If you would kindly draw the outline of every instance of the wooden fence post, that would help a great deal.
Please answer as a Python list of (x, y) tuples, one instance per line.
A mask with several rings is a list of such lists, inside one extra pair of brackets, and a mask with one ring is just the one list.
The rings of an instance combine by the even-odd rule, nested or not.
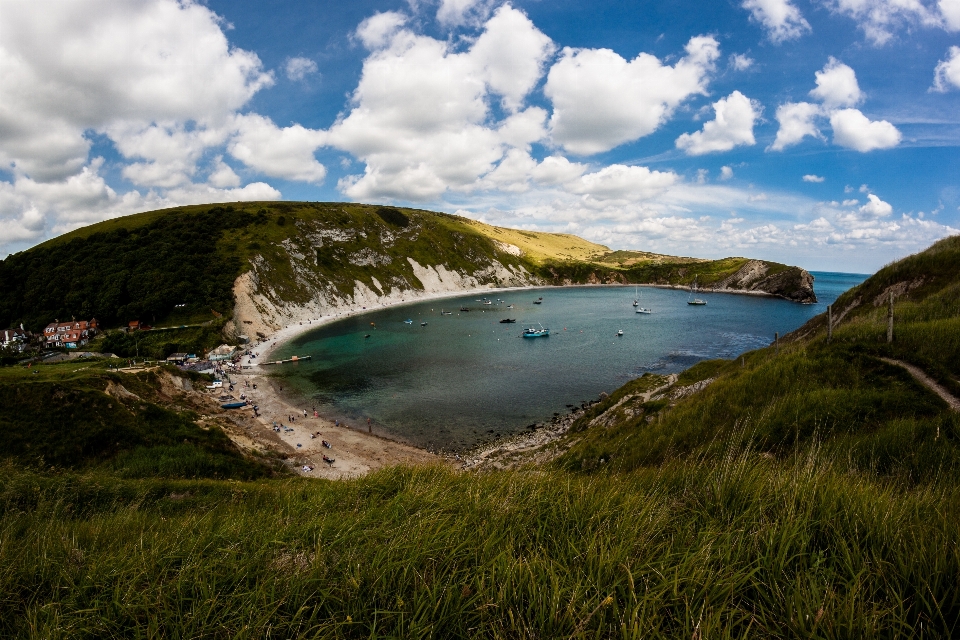
[(893, 337), (894, 315), (893, 311), (894, 307), (894, 298), (893, 293), (891, 290), (889, 299), (888, 314), (887, 341), (889, 343), (893, 343)]
[(832, 340), (833, 323), (832, 310), (832, 305), (828, 305), (828, 326), (827, 341), (829, 344)]

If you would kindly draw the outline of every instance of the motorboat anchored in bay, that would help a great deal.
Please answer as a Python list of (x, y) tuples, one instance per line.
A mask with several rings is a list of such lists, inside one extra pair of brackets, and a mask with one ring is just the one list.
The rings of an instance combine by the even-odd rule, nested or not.
[(548, 337), (550, 334), (549, 328), (544, 328), (540, 323), (538, 328), (532, 325), (524, 330), (521, 337), (527, 338)]

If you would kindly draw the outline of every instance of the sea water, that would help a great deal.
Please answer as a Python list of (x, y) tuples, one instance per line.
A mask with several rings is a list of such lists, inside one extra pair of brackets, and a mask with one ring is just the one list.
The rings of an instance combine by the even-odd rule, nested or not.
[[(733, 358), (744, 352), (770, 345), (776, 333), (783, 335), (825, 310), (841, 293), (865, 280), (866, 275), (814, 272), (818, 304), (804, 305), (772, 297), (699, 292), (707, 306), (688, 306), (689, 292), (640, 286), (640, 306), (653, 309), (650, 315), (634, 313), (634, 287), (614, 286), (561, 287), (490, 293), (408, 304), (345, 318), (302, 335), (277, 349), (277, 357), (312, 355), (312, 360), (286, 365), (274, 371), (304, 399), (305, 409), (315, 407), (326, 416), (365, 430), (370, 418), (375, 432), (430, 449), (463, 450), (491, 437), (513, 433), (617, 387), (646, 372), (665, 374), (681, 371), (704, 359)], [(521, 338), (522, 328), (530, 326), (550, 328), (550, 337)], [(500, 324), (503, 318), (517, 319), (515, 324)]]

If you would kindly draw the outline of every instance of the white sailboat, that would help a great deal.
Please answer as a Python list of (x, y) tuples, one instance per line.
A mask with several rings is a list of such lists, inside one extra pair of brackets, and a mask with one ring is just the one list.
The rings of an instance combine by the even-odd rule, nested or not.
[(639, 306), (639, 298), (638, 287), (635, 286), (635, 297), (633, 303), (634, 308)]
[(635, 312), (639, 314), (652, 314), (652, 309), (639, 306), (640, 294), (638, 294), (634, 306), (636, 307)]
[(703, 299), (694, 297), (694, 295), (697, 291), (697, 278), (695, 275), (690, 291), (690, 296), (687, 303), (688, 305), (699, 306), (704, 306), (708, 303)]

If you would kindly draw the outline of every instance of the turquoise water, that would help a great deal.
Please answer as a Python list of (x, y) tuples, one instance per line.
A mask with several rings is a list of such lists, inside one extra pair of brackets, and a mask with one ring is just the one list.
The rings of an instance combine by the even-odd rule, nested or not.
[[(653, 308), (650, 316), (634, 313), (632, 287), (565, 287), (485, 294), (495, 305), (483, 306), (475, 295), (412, 304), (346, 318), (303, 335), (278, 349), (276, 356), (311, 355), (312, 361), (283, 366), (285, 380), (324, 415), (364, 429), (369, 417), (376, 431), (426, 448), (464, 449), (492, 436), (517, 432), (574, 404), (597, 397), (646, 372), (673, 373), (704, 359), (737, 357), (740, 353), (770, 344), (776, 332), (787, 333), (826, 309), (841, 293), (867, 278), (852, 274), (814, 273), (819, 304), (802, 305), (774, 298), (716, 293), (702, 294), (707, 306), (689, 306), (687, 291), (641, 287), (641, 306)], [(525, 323), (551, 328), (550, 337), (531, 339), (518, 337)], [(517, 324), (499, 324), (500, 318), (516, 318)], [(471, 312), (459, 313), (460, 306), (468, 306)], [(443, 308), (454, 315), (440, 315)]]

